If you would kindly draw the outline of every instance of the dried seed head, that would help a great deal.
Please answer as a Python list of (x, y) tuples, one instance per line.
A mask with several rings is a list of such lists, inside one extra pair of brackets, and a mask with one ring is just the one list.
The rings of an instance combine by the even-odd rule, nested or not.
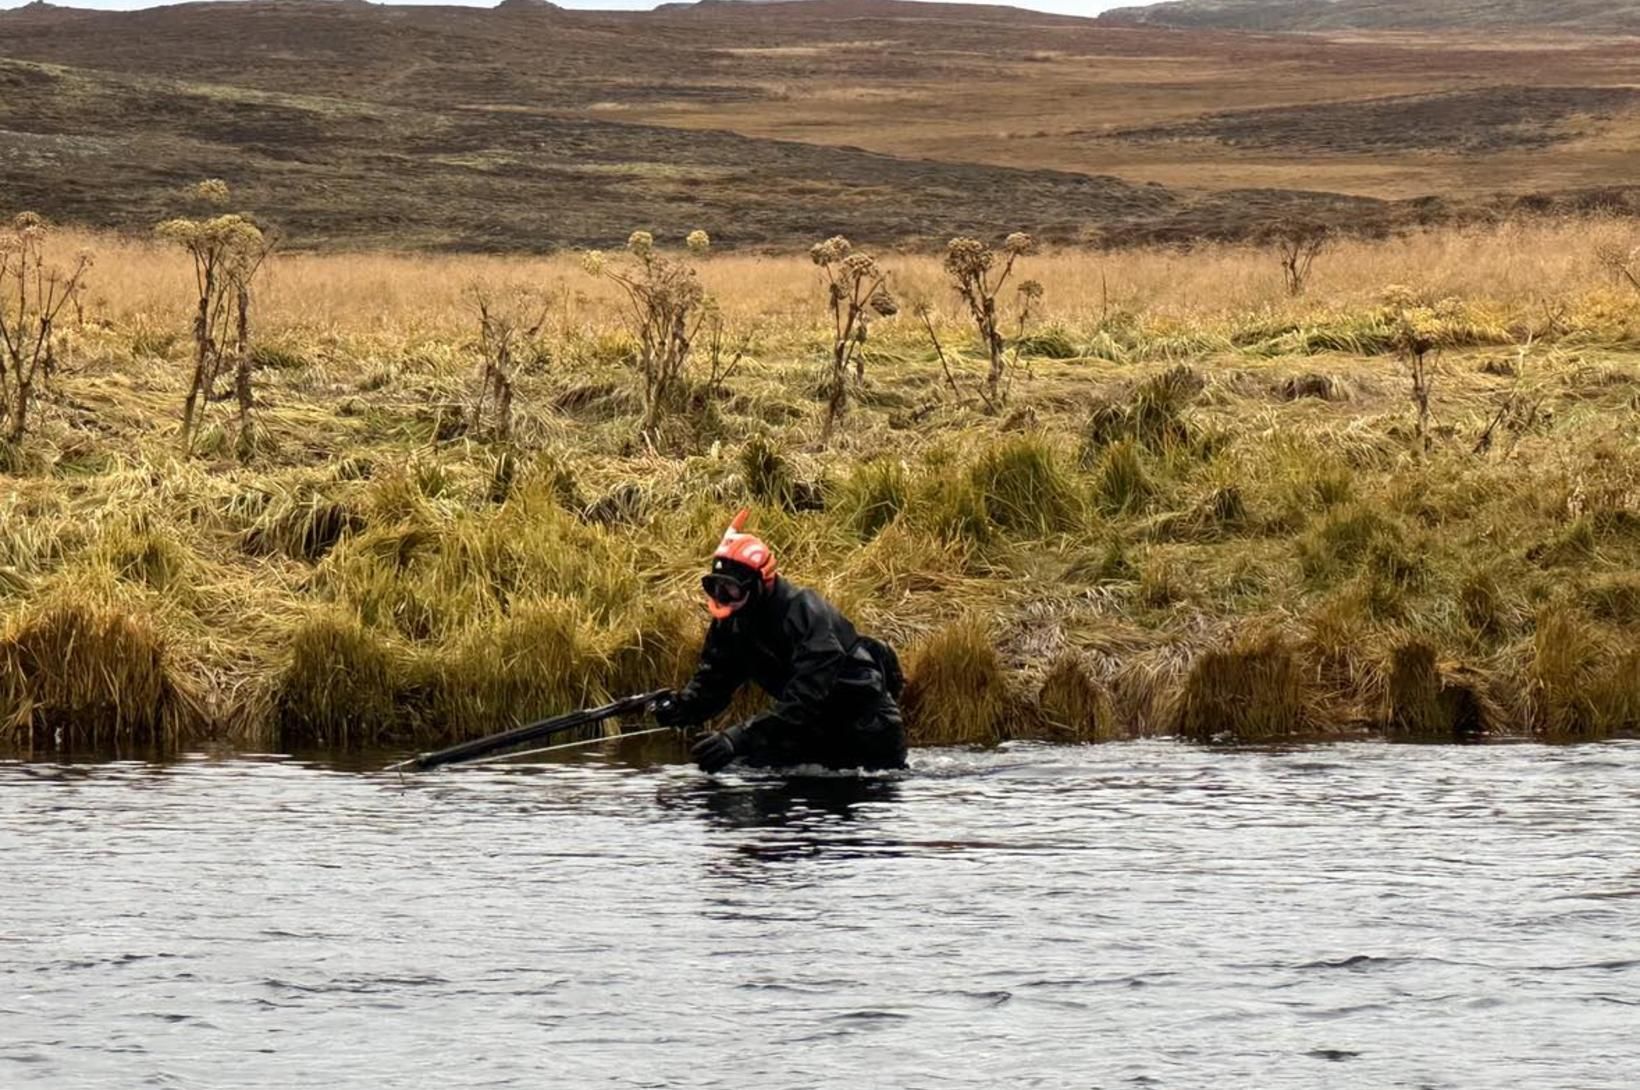
[(1381, 298), (1386, 306), (1395, 309), (1404, 309), (1418, 305), (1419, 300), (1418, 293), (1413, 289), (1404, 285), (1390, 285), (1383, 290)]
[(600, 250), (587, 250), (581, 256), (581, 264), (584, 271), (595, 277), (603, 275), (606, 264), (606, 255)]
[(835, 236), (821, 243), (815, 244), (810, 251), (811, 258), (816, 265), (827, 267), (844, 259), (851, 253), (852, 245), (844, 236)]
[(885, 288), (879, 288), (872, 296), (869, 302), (871, 309), (878, 315), (882, 317), (891, 317), (898, 313), (899, 305), (890, 292)]
[(653, 236), (649, 231), (637, 230), (631, 233), (627, 242), (628, 251), (639, 257), (646, 257), (653, 251)]
[(245, 273), (254, 267), (256, 261), (266, 250), (266, 237), (253, 222), (241, 216), (229, 214), (202, 221), (180, 218), (167, 221), (159, 225), (157, 232), (161, 238), (173, 242), (198, 255), (210, 254), (227, 265), (227, 271), (236, 275)]
[(1028, 300), (1034, 301), (1039, 300), (1044, 296), (1044, 287), (1038, 280), (1028, 279), (1019, 284), (1017, 290), (1019, 295)]
[(967, 279), (981, 275), (992, 267), (995, 257), (989, 247), (974, 238), (959, 237), (949, 241), (944, 266), (948, 272), (959, 279)]
[(711, 239), (707, 232), (698, 228), (686, 236), (686, 246), (691, 253), (698, 255), (706, 253), (711, 245)]
[(878, 267), (875, 258), (865, 253), (850, 253), (843, 261), (843, 266), (847, 275), (856, 280), (866, 280), (874, 277), (877, 273)]
[(160, 237), (186, 247), (192, 247), (200, 235), (200, 224), (185, 218), (176, 218), (162, 223), (156, 229)]
[(194, 199), (203, 203), (215, 206), (225, 205), (230, 197), (230, 190), (226, 182), (220, 179), (209, 179), (197, 183), (189, 188), (189, 195)]
[(1437, 302), (1433, 308), (1434, 317), (1442, 322), (1463, 321), (1467, 316), (1467, 309), (1463, 301), (1455, 297), (1448, 297)]
[(1004, 242), (1003, 247), (1007, 252), (1017, 255), (1024, 255), (1033, 252), (1035, 248), (1035, 241), (1029, 234), (1022, 232), (1015, 232), (1008, 235)]
[(219, 248), (227, 260), (239, 260), (249, 257), (261, 248), (264, 240), (261, 231), (250, 221), (239, 215), (222, 215), (214, 218), (201, 225), (200, 239), (208, 244)]

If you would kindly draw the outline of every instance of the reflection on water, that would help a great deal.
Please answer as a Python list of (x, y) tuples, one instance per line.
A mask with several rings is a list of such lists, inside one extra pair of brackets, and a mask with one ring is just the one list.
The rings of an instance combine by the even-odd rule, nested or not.
[(798, 775), (787, 778), (768, 773), (746, 781), (726, 783), (706, 776), (683, 787), (658, 793), (657, 800), (662, 807), (685, 809), (695, 807), (724, 829), (760, 829), (815, 828), (823, 835), (837, 822), (849, 822), (859, 816), (859, 809), (869, 804), (890, 804), (899, 797), (900, 778), (839, 775), (834, 776)]
[(0, 1087), (730, 1087), (867, 1086), (1629, 1087), (1640, 1060), (1633, 1026), (1640, 1009), (1640, 744), (1577, 748), (1415, 749), (1367, 745), (1231, 754), (1156, 743), (1079, 749), (1038, 746), (916, 753), (910, 774), (876, 777), (699, 776), (668, 746), (584, 754), (557, 763), (458, 770), (402, 778), (378, 772), (390, 758), (196, 756), (172, 763), (0, 764)]
[(747, 832), (734, 847), (741, 858), (770, 863), (821, 856), (844, 858), (855, 855), (895, 853), (896, 842), (882, 831), (872, 807), (890, 806), (899, 799), (901, 776), (798, 775), (790, 778), (760, 772), (746, 779), (702, 777), (687, 784), (659, 791), (657, 804), (675, 813), (694, 813), (705, 819), (732, 844), (734, 832)]

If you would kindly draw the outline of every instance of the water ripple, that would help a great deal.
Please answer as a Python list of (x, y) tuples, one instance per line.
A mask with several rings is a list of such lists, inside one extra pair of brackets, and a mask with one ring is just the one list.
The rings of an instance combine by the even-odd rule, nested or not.
[(919, 753), (908, 776), (703, 777), (654, 750), (398, 778), (316, 759), (192, 757), (165, 765), (0, 763), (0, 1087), (329, 1088), (607, 1086), (706, 1088), (840, 1085), (947, 1088), (1130, 1086), (1627, 1088), (1640, 1064), (1633, 1009), (1640, 1004), (1640, 877), (1631, 843), (1640, 808), (1640, 746), (1424, 748), (1360, 745), (1231, 753), (1151, 743), (1078, 749), (1031, 745)]

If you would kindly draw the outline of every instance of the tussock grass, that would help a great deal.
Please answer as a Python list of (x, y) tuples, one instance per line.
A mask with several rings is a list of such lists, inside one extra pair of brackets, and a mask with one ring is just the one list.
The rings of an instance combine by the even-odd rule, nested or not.
[(1075, 528), (1084, 518), (1074, 486), (1060, 465), (1058, 456), (1051, 444), (1037, 436), (1021, 436), (986, 450), (970, 472), (973, 486), (982, 497), (986, 515), (993, 524), (1005, 531), (1032, 531), (1043, 534), (1068, 531)]
[(1192, 442), (1194, 433), (1188, 414), (1189, 408), (1205, 387), (1205, 381), (1192, 367), (1181, 364), (1143, 380), (1124, 403), (1101, 398), (1094, 401), (1083, 429), (1080, 460), (1084, 467), (1097, 462), (1102, 451), (1115, 443), (1130, 442), (1157, 454)]
[(1605, 622), (1628, 626), (1640, 626), (1640, 572), (1628, 571), (1611, 573), (1596, 577), (1579, 595), (1581, 605), (1590, 615)]
[(1186, 411), (1205, 386), (1205, 382), (1193, 368), (1180, 364), (1144, 382), (1135, 391), (1128, 414), (1131, 437), (1149, 450), (1163, 450), (1169, 447), (1189, 443), (1192, 431), (1186, 419)]
[[(720, 387), (696, 373), (664, 429), (637, 434), (644, 403), (604, 289), (558, 261), (511, 263), (500, 282), (559, 275), (567, 285), (534, 350), (545, 364), (517, 376), (511, 443), (465, 429), (473, 333), (449, 281), (487, 260), (289, 257), (264, 294), (256, 442), (180, 452), (174, 420), (187, 380), (187, 314), (154, 284), (178, 286), (169, 255), (129, 246), (97, 274), (102, 310), (69, 334), (74, 360), (38, 399), (35, 431), (0, 464), (0, 711), (8, 740), (153, 743), (217, 736), (268, 746), (434, 744), (684, 678), (705, 625), (697, 578), (728, 517), (744, 503), (796, 581), (819, 586), (861, 623), (901, 647), (913, 681), (907, 705), (917, 741), (979, 743), (1029, 735), (1082, 741), (1165, 733), (1253, 742), (1315, 736), (1599, 738), (1633, 731), (1640, 614), (1640, 440), (1635, 409), (1636, 308), (1569, 258), (1509, 252), (1512, 272), (1472, 268), (1451, 255), (1502, 255), (1494, 239), (1440, 235), (1354, 255), (1381, 275), (1423, 269), (1413, 290), (1444, 305), (1431, 451), (1417, 450), (1406, 380), (1385, 340), (1384, 280), (1321, 275), (1307, 301), (1257, 289), (1251, 252), (1043, 255), (1048, 321), (1023, 350), (1006, 417), (989, 415), (971, 394), (975, 366), (936, 267), (905, 259), (902, 295), (932, 300), (931, 320), (954, 347), (955, 390), (909, 312), (871, 323), (868, 379), (830, 442), (822, 442), (814, 360), (828, 339), (810, 265), (782, 258), (714, 258), (701, 273), (747, 353)], [(1195, 261), (1239, 276), (1225, 287), (1197, 274)], [(1573, 228), (1527, 241), (1572, 246)], [(322, 297), (297, 273), (324, 273)]]
[(407, 689), (405, 664), (380, 633), (363, 625), (356, 617), (331, 609), (301, 620), (290, 633), (288, 657), (276, 677), (271, 696), (271, 712), (280, 744), (298, 749), (390, 742), (403, 729), (401, 717), (408, 709), (399, 704)]
[(788, 457), (767, 436), (754, 436), (742, 447), (739, 459), (743, 483), (750, 499), (788, 511), (823, 509), (827, 501), (821, 487), (812, 482), (801, 479)]
[(1505, 592), (1495, 572), (1489, 569), (1478, 568), (1465, 573), (1459, 589), (1458, 603), (1463, 621), (1479, 636), (1489, 639), (1501, 637), (1517, 626)]
[(634, 609), (626, 619), (616, 621), (606, 627), (602, 657), (606, 665), (605, 687), (612, 695), (647, 691), (660, 686), (681, 687), (692, 673), (703, 639), (698, 612), (691, 606), (669, 602), (645, 609)]
[(192, 553), (176, 539), (126, 524), (110, 527), (101, 534), (93, 554), (98, 561), (107, 565), (117, 579), (163, 593), (172, 592), (185, 596), (190, 592), (189, 580), (194, 564)]
[(1530, 550), (1528, 556), (1544, 567), (1551, 568), (1575, 567), (1585, 565), (1594, 559), (1598, 545), (1598, 536), (1593, 519), (1580, 517), (1563, 528), (1556, 530), (1552, 535)]
[(1538, 621), (1532, 647), (1527, 698), (1529, 719), (1537, 735), (1547, 741), (1585, 741), (1610, 737), (1640, 725), (1640, 661), (1631, 643), (1625, 646), (1601, 628), (1564, 609), (1552, 609)]
[(448, 735), (459, 738), (486, 734), (520, 724), (538, 714), (537, 709), (571, 708), (604, 702), (610, 695), (604, 683), (609, 674), (607, 652), (582, 616), (577, 601), (545, 597), (525, 603), (494, 624), (471, 628), (460, 636), (449, 654), (439, 657), (432, 669), (433, 713)]
[(870, 540), (893, 522), (909, 506), (911, 490), (910, 476), (903, 462), (887, 460), (867, 461), (856, 467), (838, 490), (834, 505), (861, 540)]
[(994, 536), (994, 526), (991, 520), (986, 495), (972, 475), (953, 474), (935, 467), (924, 475), (908, 515), (915, 526), (950, 543), (977, 546), (990, 542)]
[(1244, 637), (1228, 648), (1207, 650), (1200, 656), (1185, 680), (1176, 711), (1176, 733), (1197, 742), (1225, 741), (1247, 743), (1278, 741), (1296, 736), (1307, 728), (1306, 697), (1301, 665), (1294, 649), (1277, 633)]
[(1423, 741), (1470, 741), (1483, 738), (1502, 717), (1483, 689), (1484, 682), (1474, 672), (1441, 666), (1435, 647), (1416, 636), (1394, 647), (1387, 680), (1389, 730), (1392, 737)]
[(1093, 667), (1080, 654), (1063, 653), (1054, 660), (1040, 686), (1037, 699), (1039, 709), (1055, 738), (1063, 741), (1086, 742), (1104, 741), (1117, 736), (1116, 710), (1108, 690), (1096, 677)]
[(1284, 399), (1290, 401), (1298, 400), (1302, 398), (1313, 398), (1325, 401), (1347, 401), (1350, 395), (1346, 384), (1329, 375), (1313, 372), (1308, 372), (1301, 375), (1290, 377), (1282, 381), (1277, 388)]
[(902, 700), (909, 735), (914, 744), (941, 742), (960, 744), (989, 744), (1006, 738), (1009, 700), (1006, 675), (983, 621), (969, 617), (941, 628), (912, 647), (906, 661), (907, 686)]
[(282, 497), (266, 506), (255, 524), (244, 533), (244, 546), (247, 551), (258, 554), (278, 553), (293, 559), (316, 561), (322, 559), (347, 535), (363, 529), (367, 523), (365, 518), (346, 504), (327, 500), (316, 494), (303, 499)]
[(1156, 487), (1146, 469), (1136, 442), (1130, 439), (1120, 441), (1106, 448), (1094, 470), (1092, 495), (1099, 509), (1108, 515), (1115, 516), (1133, 514), (1144, 510), (1156, 491)]
[(840, 600), (848, 598), (873, 611), (899, 607), (925, 596), (968, 590), (967, 570), (970, 562), (965, 546), (924, 532), (912, 527), (896, 523), (885, 529), (835, 574), (832, 594)]
[(1079, 344), (1074, 331), (1062, 325), (1052, 325), (1031, 332), (1018, 341), (1019, 349), (1022, 354), (1033, 358), (1063, 360), (1076, 358), (1087, 355)]
[(1375, 607), (1387, 615), (1395, 610), (1404, 592), (1419, 585), (1427, 575), (1423, 551), (1410, 543), (1407, 532), (1397, 520), (1372, 507), (1359, 504), (1330, 512), (1298, 541), (1299, 566), (1305, 577), (1320, 586), (1332, 586), (1345, 577), (1359, 575), (1370, 589)]
[(69, 597), (27, 612), (12, 623), (0, 639), (0, 706), (5, 730), (25, 745), (67, 744), (72, 747), (161, 747), (197, 736), (205, 721), (204, 713), (170, 658), (164, 639), (151, 624), (118, 608)]
[(1137, 578), (1138, 572), (1123, 542), (1113, 538), (1073, 555), (1064, 571), (1064, 578), (1074, 584), (1093, 586), (1113, 582), (1127, 582)]

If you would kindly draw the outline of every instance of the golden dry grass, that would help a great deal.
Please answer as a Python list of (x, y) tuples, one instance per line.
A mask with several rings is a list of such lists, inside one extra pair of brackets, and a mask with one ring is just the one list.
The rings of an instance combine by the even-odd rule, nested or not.
[[(1031, 258), (1030, 274), (1047, 285), (1046, 320), (1086, 325), (1114, 312), (1140, 312), (1157, 319), (1201, 320), (1267, 308), (1279, 313), (1309, 314), (1374, 304), (1387, 285), (1409, 285), (1437, 298), (1451, 296), (1514, 308), (1566, 304), (1616, 285), (1596, 256), (1602, 244), (1640, 245), (1640, 230), (1630, 220), (1593, 218), (1585, 220), (1545, 220), (1419, 233), (1382, 241), (1347, 239), (1332, 245), (1317, 263), (1305, 299), (1294, 304), (1283, 290), (1280, 270), (1271, 251), (1249, 245), (1201, 244), (1187, 248), (1049, 252)], [(616, 297), (607, 285), (584, 274), (577, 254), (545, 257), (287, 253), (278, 257), (260, 294), (258, 314), (265, 329), (445, 336), (473, 325), (468, 287), (475, 283), (528, 287), (555, 301), (555, 325), (612, 324)], [(169, 322), (187, 311), (190, 274), (185, 257), (147, 239), (64, 231), (61, 248), (89, 250), (97, 261), (91, 291), (98, 310), (119, 323), (161, 317)], [(814, 326), (819, 273), (804, 256), (715, 254), (700, 266), (707, 287), (730, 316), (777, 332)], [(882, 253), (899, 294), (954, 316), (959, 312), (934, 253)]]

